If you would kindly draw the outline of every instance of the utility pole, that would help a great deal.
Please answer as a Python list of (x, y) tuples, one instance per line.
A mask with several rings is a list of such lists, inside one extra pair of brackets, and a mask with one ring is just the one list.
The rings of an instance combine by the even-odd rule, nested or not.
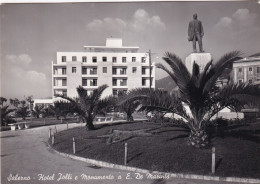
[(149, 48), (149, 81), (150, 79), (149, 89), (151, 90), (152, 83), (151, 70), (152, 69), (151, 66), (151, 51)]

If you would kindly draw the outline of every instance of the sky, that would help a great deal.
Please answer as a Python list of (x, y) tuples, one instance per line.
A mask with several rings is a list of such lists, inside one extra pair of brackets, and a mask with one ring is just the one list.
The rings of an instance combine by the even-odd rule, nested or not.
[[(198, 19), (201, 20), (204, 30), (203, 45), (205, 52), (211, 53), (213, 59), (216, 60), (226, 53), (235, 50), (239, 50), (243, 52), (245, 56), (260, 52), (260, 5), (254, 0), (249, 1), (211, 2), (160, 2), (96, 3), (73, 3), (29, 4), (0, 4), (0, 55), (1, 63), (0, 67), (1, 75), (1, 96), (8, 98), (23, 98), (32, 94), (34, 98), (51, 98), (51, 63), (56, 60), (56, 52), (76, 51), (80, 52), (84, 51), (83, 46), (88, 45), (105, 45), (105, 41), (107, 37), (122, 38), (124, 46), (140, 46), (139, 52), (146, 52), (151, 48), (152, 56), (152, 62), (159, 62), (163, 63), (162, 57), (166, 51), (174, 53), (184, 60), (192, 51), (192, 43), (188, 41), (188, 24), (194, 13), (198, 13)], [(167, 76), (167, 74), (157, 68), (156, 73), (156, 80)]]

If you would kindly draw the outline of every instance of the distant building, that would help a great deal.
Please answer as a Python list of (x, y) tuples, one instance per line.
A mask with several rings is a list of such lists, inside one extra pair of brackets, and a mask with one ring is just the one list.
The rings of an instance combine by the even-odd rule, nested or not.
[(54, 101), (60, 99), (54, 96), (58, 94), (73, 97), (77, 96), (76, 88), (80, 85), (84, 87), (89, 93), (103, 84), (107, 84), (108, 88), (104, 92), (103, 96), (113, 95), (117, 95), (119, 91), (127, 92), (128, 91), (135, 88), (150, 88), (148, 87), (155, 88), (155, 69), (154, 64), (149, 65), (149, 53), (139, 53), (138, 51), (139, 47), (135, 46), (123, 46), (121, 38), (107, 38), (105, 46), (84, 46), (85, 52), (57, 52), (57, 58), (52, 64), (52, 96)]
[[(106, 46), (84, 46), (86, 52), (57, 52), (57, 61), (52, 63), (53, 70), (52, 74), (53, 82), (52, 93), (54, 99), (56, 94), (61, 94), (73, 97), (77, 96), (76, 88), (80, 85), (82, 86), (90, 92), (102, 85), (106, 83), (109, 87), (104, 91), (105, 95), (117, 95), (119, 91), (127, 92), (128, 90), (136, 88), (149, 88), (150, 82), (150, 78), (149, 55), (146, 53), (137, 53), (139, 47), (128, 47), (122, 46), (122, 39), (114, 38), (107, 38), (106, 42)], [(155, 73), (154, 66), (151, 66), (151, 87), (155, 89)]]
[(245, 58), (237, 61), (233, 63), (233, 82), (236, 83), (260, 83), (260, 57), (248, 57), (250, 58)]

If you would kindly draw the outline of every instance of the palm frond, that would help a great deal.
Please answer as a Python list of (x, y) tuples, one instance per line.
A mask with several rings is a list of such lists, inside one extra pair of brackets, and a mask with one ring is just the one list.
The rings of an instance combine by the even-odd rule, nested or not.
[(151, 111), (155, 110), (160, 112), (169, 113), (175, 113), (187, 119), (187, 115), (185, 110), (179, 97), (179, 94), (175, 93), (170, 94), (166, 91), (155, 89), (146, 89), (138, 88), (140, 89), (135, 89), (130, 91), (129, 94), (129, 98), (132, 99), (138, 99), (140, 102), (142, 106), (139, 110)]
[(159, 63), (158, 64), (157, 62), (156, 67), (163, 70), (172, 78), (175, 83), (177, 83), (177, 79), (174, 74), (163, 65)]
[(241, 56), (241, 52), (239, 51), (232, 51), (234, 52), (230, 52), (221, 57), (216, 63), (211, 65), (211, 67), (205, 77), (207, 79), (203, 88), (203, 92), (208, 91), (210, 91), (215, 84), (218, 78), (222, 75), (226, 68), (231, 68), (233, 64), (234, 61), (241, 59), (240, 54)]
[(259, 57), (260, 56), (260, 52), (254, 54), (249, 56), (250, 57)]
[(226, 99), (224, 100), (233, 98), (237, 100), (242, 103), (247, 103), (249, 102), (254, 103), (258, 103), (260, 98), (260, 84), (255, 85), (242, 83), (243, 84), (231, 84), (226, 86), (221, 89), (217, 95), (218, 98), (224, 99)]
[(165, 57), (163, 57), (164, 61), (170, 66), (177, 81), (176, 83), (181, 89), (182, 87), (182, 85), (187, 83), (190, 79), (191, 78), (191, 74), (189, 72), (187, 68), (180, 58), (174, 54), (167, 52), (165, 53)]

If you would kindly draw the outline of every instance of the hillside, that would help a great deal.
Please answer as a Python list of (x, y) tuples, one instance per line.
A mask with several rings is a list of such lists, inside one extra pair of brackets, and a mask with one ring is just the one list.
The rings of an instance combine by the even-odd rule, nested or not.
[(176, 85), (170, 76), (167, 76), (167, 77), (157, 80), (156, 81), (156, 88), (163, 88), (168, 91), (171, 92), (176, 86)]

